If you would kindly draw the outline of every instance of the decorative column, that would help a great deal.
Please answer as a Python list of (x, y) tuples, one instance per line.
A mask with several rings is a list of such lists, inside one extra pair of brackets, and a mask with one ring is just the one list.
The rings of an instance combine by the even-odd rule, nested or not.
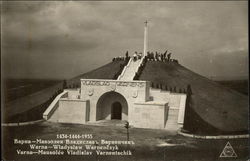
[(145, 23), (144, 30), (144, 49), (143, 56), (146, 56), (147, 55), (148, 45), (148, 39), (147, 41), (148, 37), (148, 35), (147, 31), (148, 33), (147, 29), (147, 25), (148, 21), (143, 22)]

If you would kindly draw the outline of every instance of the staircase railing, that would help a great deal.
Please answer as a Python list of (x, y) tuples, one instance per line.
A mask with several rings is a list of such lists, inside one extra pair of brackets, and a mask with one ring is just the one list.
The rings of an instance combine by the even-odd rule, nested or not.
[(139, 64), (136, 69), (134, 74), (132, 78), (134, 78), (139, 69), (140, 66), (145, 58), (145, 56), (143, 56), (140, 61)]

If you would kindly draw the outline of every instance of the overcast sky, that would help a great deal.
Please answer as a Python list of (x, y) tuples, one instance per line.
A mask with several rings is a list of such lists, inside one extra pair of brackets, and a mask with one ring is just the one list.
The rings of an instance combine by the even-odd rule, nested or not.
[(114, 2), (106, 2), (66, 1), (68, 2), (59, 1), (35, 2), (3, 2), (2, 9), (2, 67), (5, 77), (20, 78), (44, 78), (67, 79), (86, 72), (101, 66), (111, 61), (113, 57), (124, 55), (128, 49), (130, 56), (136, 51), (143, 52), (143, 45), (144, 21), (148, 19), (149, 23), (148, 35), (150, 51), (164, 52), (168, 49), (174, 58), (177, 58), (182, 65), (204, 76), (231, 77), (243, 77), (248, 75), (248, 6), (247, 1), (232, 1), (224, 2), (214, 1), (178, 2), (165, 1), (153, 2), (149, 1), (139, 2), (126, 1)]

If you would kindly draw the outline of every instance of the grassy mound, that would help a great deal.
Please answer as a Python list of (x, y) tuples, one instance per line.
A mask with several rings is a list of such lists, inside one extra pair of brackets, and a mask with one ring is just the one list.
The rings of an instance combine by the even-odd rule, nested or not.
[[(172, 88), (182, 89), (187, 87), (190, 83), (193, 95), (192, 96), (192, 106), (193, 112), (197, 114), (205, 123), (210, 125), (215, 128), (226, 133), (246, 131), (248, 128), (248, 97), (231, 89), (223, 87), (215, 82), (195, 73), (184, 67), (176, 63), (162, 62), (158, 62), (148, 61), (139, 79), (142, 80), (146, 80), (165, 85)], [(190, 125), (195, 128), (199, 126), (196, 125)]]
[(91, 71), (84, 74), (79, 75), (67, 81), (68, 86), (69, 85), (76, 84), (78, 87), (80, 84), (80, 79), (114, 79), (115, 75), (119, 72), (120, 68), (120, 65), (124, 64), (126, 62), (123, 60), (115, 60), (117, 61), (113, 61), (105, 65)]
[(248, 95), (248, 80), (233, 80), (231, 81), (215, 81), (218, 83), (226, 87), (230, 88), (239, 92), (245, 95)]

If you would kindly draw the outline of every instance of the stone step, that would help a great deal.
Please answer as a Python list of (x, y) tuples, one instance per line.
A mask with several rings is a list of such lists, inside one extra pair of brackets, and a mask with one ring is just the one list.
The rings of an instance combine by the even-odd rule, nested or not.
[(167, 120), (178, 120), (178, 116), (169, 116), (168, 115)]
[(178, 127), (178, 124), (166, 124), (165, 127)]
[(167, 120), (166, 124), (176, 124), (178, 120)]
[(178, 115), (179, 111), (180, 110), (176, 110), (170, 109), (168, 111), (168, 115)]
[(174, 117), (178, 118), (178, 113), (168, 113), (168, 116), (166, 117), (170, 118), (174, 118)]
[(167, 120), (178, 120), (178, 116), (169, 116), (168, 115)]
[(167, 117), (168, 121), (170, 119), (178, 119), (178, 115), (168, 115)]
[(176, 122), (166, 122), (165, 126), (166, 125), (178, 125), (178, 123)]
[(178, 118), (178, 113), (173, 113), (169, 112), (168, 114), (168, 118), (173, 118), (174, 117)]

